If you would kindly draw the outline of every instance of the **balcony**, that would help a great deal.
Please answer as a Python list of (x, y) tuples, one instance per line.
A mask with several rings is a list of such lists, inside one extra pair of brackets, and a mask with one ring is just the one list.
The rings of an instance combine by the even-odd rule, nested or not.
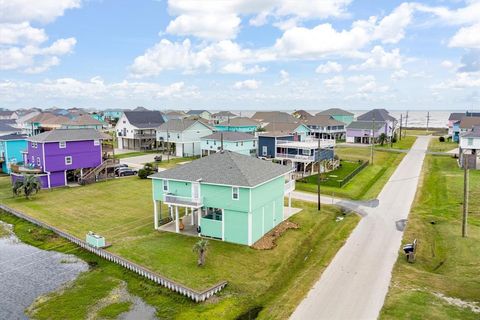
[(38, 174), (43, 172), (42, 168), (36, 166), (30, 165), (25, 166), (21, 164), (12, 164), (10, 165), (12, 172), (16, 173), (20, 173), (20, 174), (24, 173), (29, 174)]
[[(299, 141), (281, 140), (277, 140), (276, 143), (277, 147), (288, 148), (312, 149), (317, 149), (318, 147), (318, 139), (308, 138), (304, 141)], [(334, 139), (320, 139), (320, 147), (323, 148), (329, 148), (334, 147), (336, 143)]]
[(284, 194), (287, 194), (295, 190), (295, 180), (291, 180), (287, 182), (286, 182), (284, 186)]
[(203, 206), (203, 199), (199, 198), (186, 197), (173, 195), (171, 194), (165, 194), (164, 197), (164, 203), (168, 205), (180, 206), (187, 207), (195, 208), (199, 208)]
[(156, 133), (135, 133), (134, 135), (134, 139), (156, 139)]
[(312, 155), (306, 155), (294, 154), (280, 153), (276, 153), (275, 159), (284, 159), (300, 161), (305, 162), (310, 162), (315, 161), (315, 157)]

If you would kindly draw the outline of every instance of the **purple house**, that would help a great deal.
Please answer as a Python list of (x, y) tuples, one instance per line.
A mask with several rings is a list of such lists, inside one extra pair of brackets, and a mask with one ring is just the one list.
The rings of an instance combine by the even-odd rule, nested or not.
[(66, 186), (70, 180), (81, 179), (90, 173), (101, 167), (105, 162), (105, 151), (102, 147), (102, 141), (110, 139), (110, 136), (93, 129), (57, 129), (39, 134), (28, 139), (28, 147), (23, 156), (23, 166), (17, 168), (12, 175), (12, 182), (21, 177), (21, 173), (37, 174), (42, 184), (42, 188), (49, 188)]
[(351, 122), (347, 127), (346, 136), (346, 142), (351, 143), (371, 144), (374, 139), (377, 143), (381, 134), (384, 134), (389, 142), (394, 137), (397, 125), (397, 120), (389, 114), (387, 110), (383, 109), (374, 109), (359, 116), (356, 121)]

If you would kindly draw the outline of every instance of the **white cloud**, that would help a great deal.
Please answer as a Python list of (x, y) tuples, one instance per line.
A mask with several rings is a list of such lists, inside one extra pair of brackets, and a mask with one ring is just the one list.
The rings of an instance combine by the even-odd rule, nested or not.
[(441, 62), (441, 66), (445, 68), (450, 69), (454, 67), (455, 66), (453, 62), (449, 60), (444, 60)]
[(375, 81), (375, 77), (372, 75), (355, 75), (347, 78), (348, 81), (357, 84), (362, 84), (368, 82)]
[(323, 84), (327, 91), (334, 92), (340, 92), (344, 90), (345, 79), (341, 76), (335, 76), (335, 77), (328, 79), (325, 80), (324, 79)]
[(18, 24), (10, 23), (0, 23), (0, 44), (3, 45), (30, 44), (39, 44), (45, 42), (48, 38), (43, 29), (34, 28), (30, 26), (29, 22), (23, 22)]
[(34, 74), (43, 72), (49, 69), (54, 66), (56, 66), (60, 64), (60, 59), (55, 56), (51, 56), (53, 57), (48, 57), (43, 60), (45, 61), (43, 61), (37, 65), (26, 68), (25, 71), (27, 73)]
[(81, 4), (81, 0), (38, 0), (34, 1), (28, 0), (4, 0), (0, 2), (0, 22), (17, 23), (22, 23), (26, 21), (34, 21), (42, 23), (48, 23), (53, 21), (58, 17), (63, 15), (66, 10), (70, 9), (79, 8)]
[(248, 79), (250, 80), (239, 81), (235, 83), (233, 87), (236, 89), (246, 89), (253, 90), (258, 89), (261, 83), (261, 82), (258, 81), (253, 79)]
[(432, 89), (453, 89), (476, 88), (480, 88), (480, 72), (457, 72), (454, 79), (449, 80), (441, 82), (439, 84), (432, 86)]
[(375, 29), (374, 36), (375, 39), (379, 39), (385, 43), (396, 43), (403, 39), (405, 35), (405, 28), (411, 23), (413, 16), (414, 9), (414, 5), (407, 3), (403, 3), (395, 9), (392, 13), (383, 18)]
[(316, 69), (315, 72), (325, 74), (335, 72), (341, 72), (343, 69), (342, 65), (336, 62), (328, 61), (327, 63), (319, 65)]
[(279, 84), (281, 85), (282, 84), (288, 83), (290, 80), (290, 76), (288, 72), (282, 69), (281, 71), (280, 69), (280, 76), (281, 80)]
[[(480, 23), (478, 23), (468, 27), (463, 27), (453, 36), (449, 42), (449, 47), (453, 47), (472, 48), (480, 49)], [(480, 21), (480, 16), (479, 19)]]
[(397, 70), (396, 70), (392, 73), (391, 78), (394, 80), (402, 79), (406, 77), (408, 75), (408, 71), (407, 71), (404, 69), (399, 69)]
[(366, 61), (359, 65), (354, 65), (349, 68), (352, 70), (362, 70), (374, 68), (385, 68), (400, 69), (402, 66), (403, 59), (400, 53), (399, 49), (394, 49), (390, 52), (386, 52), (382, 47), (377, 45), (372, 49), (370, 53), (370, 57), (366, 59)]
[(255, 65), (253, 67), (249, 68), (245, 67), (244, 63), (238, 62), (233, 62), (223, 66), (220, 72), (224, 73), (239, 74), (254, 74), (264, 72), (266, 71), (266, 68)]
[(241, 20), (239, 17), (234, 14), (221, 15), (209, 14), (192, 14), (188, 15), (181, 15), (169, 23), (166, 30), (168, 33), (185, 36), (192, 35), (201, 38), (213, 40), (219, 40), (235, 38), (236, 34), (238, 33)]

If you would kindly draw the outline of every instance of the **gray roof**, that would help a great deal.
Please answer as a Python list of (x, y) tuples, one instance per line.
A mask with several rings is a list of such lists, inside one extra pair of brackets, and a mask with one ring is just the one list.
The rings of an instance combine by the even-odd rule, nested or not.
[(4, 141), (21, 140), (25, 140), (29, 137), (27, 135), (23, 134), (6, 134), (8, 135), (4, 135), (0, 136), (0, 141)]
[(265, 111), (261, 112), (256, 112), (251, 118), (258, 121), (265, 122), (289, 122), (294, 123), (298, 121), (295, 117), (290, 114), (285, 112), (275, 111)]
[(18, 130), (8, 124), (4, 123), (1, 123), (0, 121), (0, 132), (7, 132), (18, 131)]
[(75, 141), (98, 140), (104, 140), (111, 139), (111, 136), (93, 129), (57, 129), (49, 131), (44, 132), (40, 134), (31, 137), (27, 140), (34, 142), (48, 142), (71, 141)]
[(466, 116), (475, 117), (480, 117), (480, 112), (473, 112), (467, 111), (465, 112), (457, 112), (451, 113), (448, 120), (460, 120), (464, 117)]
[(375, 130), (378, 130), (386, 125), (384, 121), (374, 121), (376, 122), (370, 121), (354, 121), (348, 125), (347, 128), (348, 129), (369, 129), (371, 130), (374, 126)]
[(15, 111), (7, 110), (3, 110), (5, 111), (0, 111), (0, 116), (9, 116), (13, 115), (14, 112), (15, 114)]
[(206, 110), (189, 110), (187, 113), (187, 114), (192, 115), (199, 115), (204, 112), (210, 113)]
[(345, 110), (338, 108), (331, 108), (317, 113), (316, 115), (328, 115), (335, 116), (333, 115), (348, 116), (353, 116), (354, 114)]
[[(300, 122), (298, 123), (270, 123), (264, 127), (265, 131), (270, 132), (275, 132), (292, 133), (298, 128), (301, 126), (307, 126)], [(310, 131), (308, 127), (306, 128)]]
[(206, 183), (245, 187), (254, 187), (275, 178), (283, 175), (291, 171), (291, 167), (286, 166), (225, 150), (191, 162), (168, 170), (157, 173), (150, 177), (155, 178), (188, 181), (199, 181)]
[(210, 135), (200, 138), (203, 140), (216, 140), (220, 141), (221, 139), (222, 133), (223, 135), (223, 140), (226, 141), (240, 141), (255, 140), (256, 138), (254, 135), (246, 133), (240, 132), (228, 131), (224, 131), (226, 132), (216, 132)]
[(320, 115), (318, 114), (314, 116), (303, 121), (308, 126), (343, 126), (346, 124), (345, 123), (338, 121), (334, 119), (329, 115)]
[(163, 115), (160, 111), (125, 111), (124, 114), (132, 125), (138, 128), (144, 128), (144, 129), (148, 128), (150, 129), (158, 127), (165, 122)]
[(480, 117), (469, 116), (465, 116), (461, 119), (460, 124), (460, 128), (465, 129), (471, 129), (476, 126), (480, 126)]
[(221, 112), (214, 113), (213, 116), (216, 117), (233, 117), (237, 116), (233, 113), (229, 111), (219, 111)]
[(373, 109), (357, 117), (357, 120), (364, 121), (371, 121), (375, 120), (376, 121), (396, 121), (395, 117), (390, 116), (387, 110), (383, 109)]
[(220, 123), (219, 122), (218, 126), (259, 126), (259, 123), (249, 118), (245, 117), (237, 117)]
[(475, 127), (474, 130), (467, 132), (466, 132), (462, 134), (461, 135), (462, 138), (480, 138), (480, 127)]
[(158, 129), (160, 131), (164, 131), (181, 132), (185, 130), (194, 124), (198, 122), (207, 127), (209, 127), (202, 122), (197, 120), (181, 119), (172, 119), (162, 124)]

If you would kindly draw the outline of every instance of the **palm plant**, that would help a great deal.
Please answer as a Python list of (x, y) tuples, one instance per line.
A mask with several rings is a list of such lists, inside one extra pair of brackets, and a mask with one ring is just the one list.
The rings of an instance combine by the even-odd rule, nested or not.
[(16, 180), (12, 188), (12, 190), (15, 196), (16, 196), (20, 195), (23, 191), (24, 196), (25, 194), (26, 199), (30, 199), (30, 196), (37, 193), (41, 188), (41, 183), (37, 176), (35, 175), (24, 174), (21, 179)]
[(208, 240), (202, 239), (196, 243), (195, 244), (193, 247), (193, 251), (197, 253), (198, 254), (198, 258), (197, 262), (198, 266), (203, 266), (205, 263), (205, 258), (208, 248)]
[(379, 139), (379, 143), (380, 141), (381, 146), (383, 146), (387, 139), (387, 137), (385, 133), (381, 133), (383, 134), (380, 134)]

